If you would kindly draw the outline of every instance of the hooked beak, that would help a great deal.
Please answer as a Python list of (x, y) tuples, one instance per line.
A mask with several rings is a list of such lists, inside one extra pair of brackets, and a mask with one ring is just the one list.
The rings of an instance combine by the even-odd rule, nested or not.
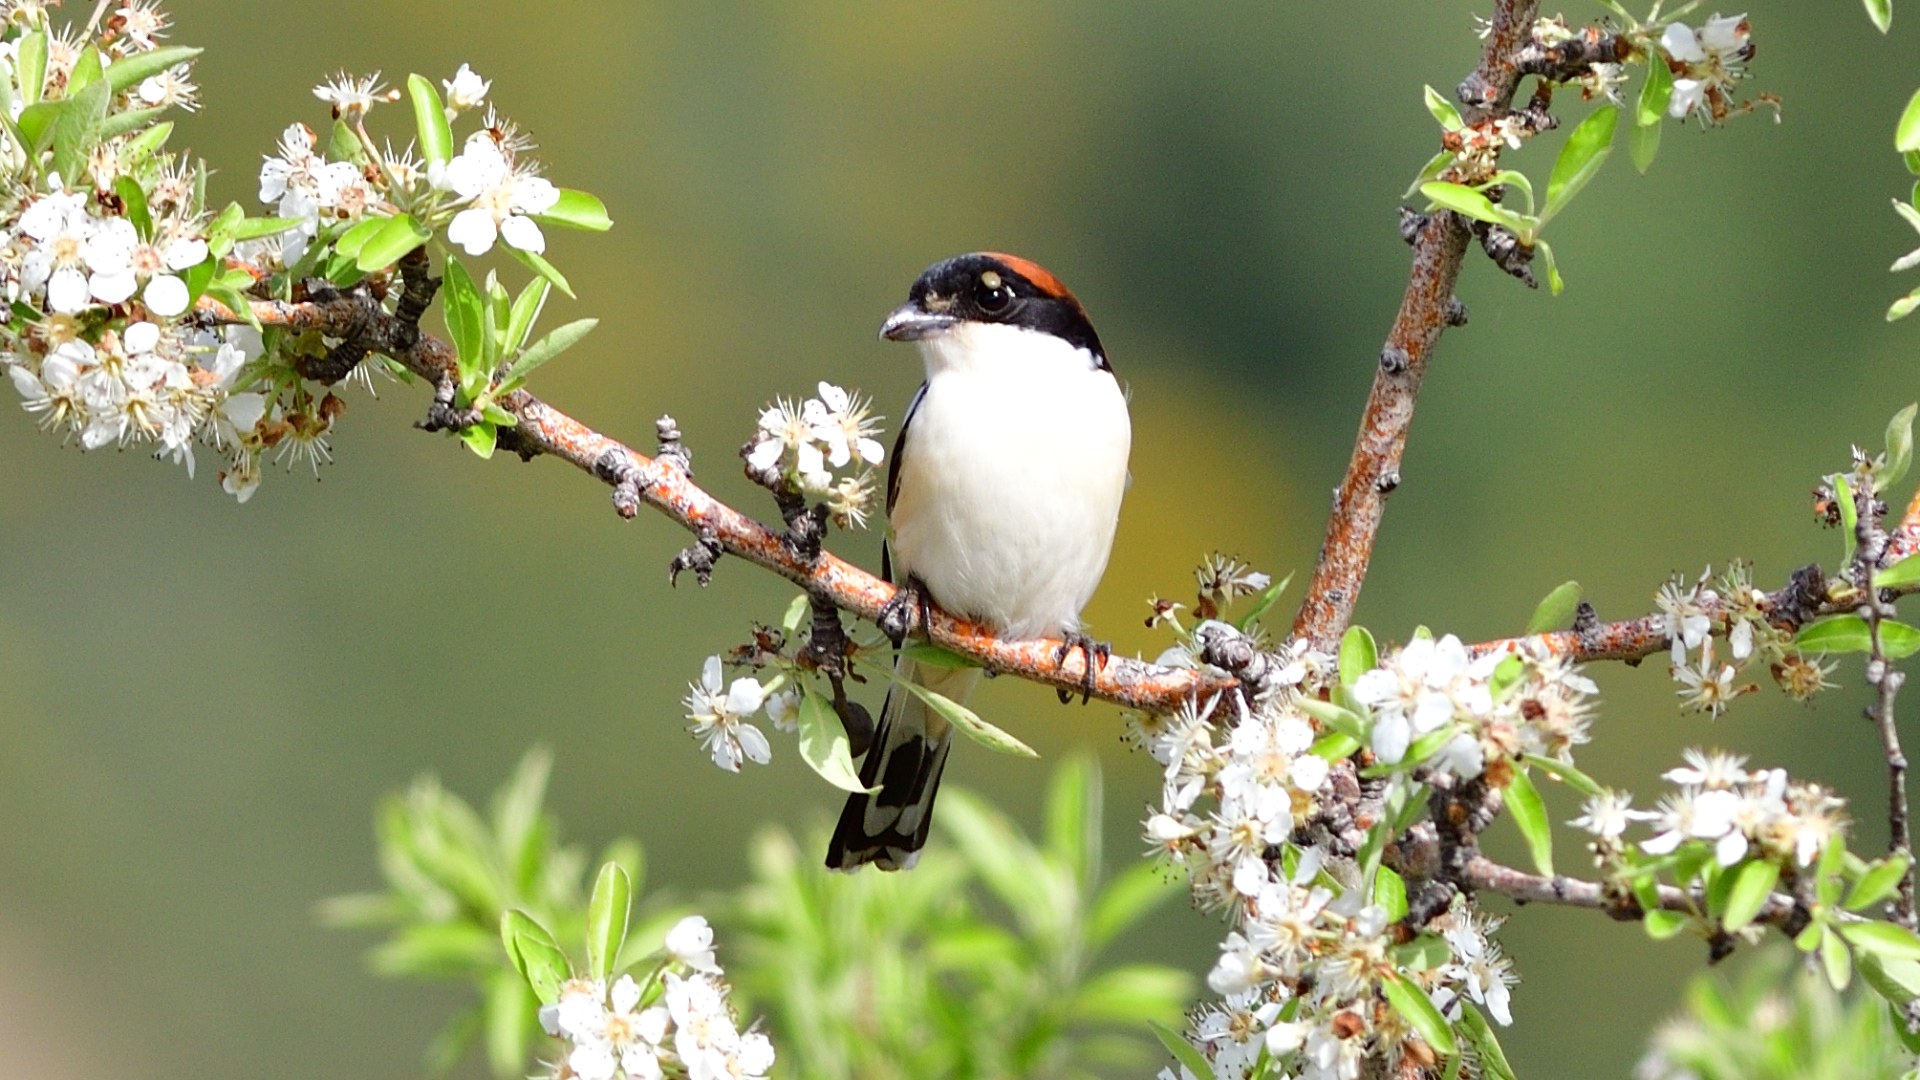
[(943, 333), (951, 329), (959, 320), (951, 315), (928, 313), (911, 302), (894, 310), (885, 320), (879, 330), (879, 337), (896, 341), (916, 341)]

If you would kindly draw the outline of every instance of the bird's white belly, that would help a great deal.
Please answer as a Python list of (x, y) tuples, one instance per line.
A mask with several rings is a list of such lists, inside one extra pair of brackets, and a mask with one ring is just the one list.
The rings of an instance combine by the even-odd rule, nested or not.
[(1050, 355), (1043, 363), (1002, 365), (989, 372), (962, 367), (942, 370), (931, 361), (928, 388), (909, 426), (890, 526), (897, 579), (917, 576), (937, 605), (1016, 636), (1050, 635), (1078, 628), (1080, 614), (1106, 568), (1127, 477), (1130, 428), (1124, 395), (1110, 372), (1093, 368), (1083, 359), (1065, 365)]

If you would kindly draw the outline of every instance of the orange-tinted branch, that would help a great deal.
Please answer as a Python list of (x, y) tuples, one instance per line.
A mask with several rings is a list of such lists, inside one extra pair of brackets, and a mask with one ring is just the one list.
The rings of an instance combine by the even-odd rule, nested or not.
[[(526, 392), (518, 390), (497, 403), (519, 419), (508, 444), (526, 457), (543, 454), (560, 458), (615, 488), (616, 507), (629, 518), (642, 500), (717, 548), (773, 571), (835, 606), (872, 621), (895, 596), (895, 586), (826, 552), (811, 561), (789, 549), (781, 534), (723, 503), (696, 485), (669, 455), (652, 459), (597, 431)], [(1087, 660), (1083, 650), (1063, 651), (1058, 640), (1002, 640), (980, 625), (935, 610), (931, 611), (930, 635), (936, 643), (994, 670), (1077, 692), (1084, 687)], [(1126, 707), (1167, 712), (1188, 698), (1232, 688), (1234, 681), (1194, 670), (1164, 667), (1113, 656), (1094, 675), (1092, 695)], [(337, 331), (364, 312), (353, 300), (320, 303), (253, 302), (252, 314), (262, 325)], [(455, 379), (457, 357), (444, 341), (422, 334), (416, 343), (393, 358), (436, 387)], [(240, 322), (239, 314), (204, 296), (198, 305), (203, 319), (218, 323)]]

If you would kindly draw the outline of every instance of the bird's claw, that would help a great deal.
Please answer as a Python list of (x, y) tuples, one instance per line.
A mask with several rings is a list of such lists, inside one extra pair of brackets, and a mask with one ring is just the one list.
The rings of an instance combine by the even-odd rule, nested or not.
[(910, 576), (897, 590), (893, 598), (884, 605), (875, 623), (897, 650), (916, 627), (916, 615), (918, 628), (923, 636), (929, 633), (931, 607), (926, 588), (918, 578)]
[[(1097, 641), (1076, 631), (1063, 635), (1063, 641), (1056, 653), (1056, 663), (1063, 664), (1070, 653), (1076, 649), (1081, 651), (1086, 662), (1082, 683), (1081, 694), (1083, 705), (1089, 702), (1096, 682), (1097, 672), (1105, 667), (1111, 655), (1112, 647), (1110, 643)], [(1062, 704), (1070, 703), (1073, 692), (1066, 688), (1057, 688), (1057, 694)]]

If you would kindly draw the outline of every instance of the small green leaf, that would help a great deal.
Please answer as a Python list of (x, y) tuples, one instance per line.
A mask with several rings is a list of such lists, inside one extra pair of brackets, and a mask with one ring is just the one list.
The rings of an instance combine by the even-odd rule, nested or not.
[(785, 633), (790, 636), (794, 634), (810, 611), (810, 598), (805, 592), (797, 595), (790, 603), (782, 619), (782, 626)]
[(114, 189), (125, 209), (128, 220), (132, 222), (141, 238), (151, 240), (153, 228), (151, 217), (144, 190), (134, 176), (122, 175), (115, 180)]
[(1349, 627), (1342, 639), (1338, 659), (1338, 668), (1341, 684), (1350, 687), (1364, 674), (1379, 666), (1378, 649), (1374, 638), (1364, 626), (1355, 625)]
[(529, 915), (517, 909), (506, 909), (501, 915), (501, 938), (510, 959), (544, 1005), (558, 1002), (560, 988), (572, 975), (570, 964), (548, 931)]
[(1526, 754), (1522, 760), (1556, 778), (1582, 794), (1591, 797), (1604, 795), (1605, 789), (1585, 773), (1571, 765), (1543, 755)]
[[(1430, 932), (1420, 934), (1410, 941), (1393, 948), (1392, 953), (1395, 963), (1404, 970), (1411, 972), (1429, 971), (1451, 962), (1453, 958), (1452, 949), (1443, 937)], [(1406, 916), (1404, 907), (1399, 916), (1391, 916), (1395, 922)], [(1387, 868), (1382, 867), (1380, 873), (1391, 873)]]
[(1496, 172), (1483, 183), (1482, 190), (1490, 189), (1493, 185), (1511, 186), (1518, 189), (1525, 197), (1528, 213), (1532, 213), (1537, 201), (1531, 181), (1522, 173), (1516, 170), (1507, 169)]
[(1238, 629), (1244, 631), (1267, 612), (1289, 585), (1293, 575), (1291, 573), (1264, 591), (1252, 607), (1244, 614), (1234, 621), (1233, 625)]
[(1736, 873), (1722, 918), (1724, 929), (1730, 933), (1737, 932), (1750, 924), (1763, 908), (1778, 881), (1780, 872), (1777, 864), (1764, 860), (1756, 859), (1743, 864)]
[(100, 123), (98, 130), (100, 140), (104, 141), (112, 139), (144, 127), (158, 118), (165, 110), (161, 108), (149, 108), (123, 111), (106, 116)]
[(1313, 698), (1303, 696), (1295, 700), (1294, 705), (1301, 711), (1320, 722), (1326, 728), (1364, 741), (1366, 732), (1364, 723), (1356, 713), (1336, 705)]
[(1920, 581), (1920, 553), (1905, 556), (1897, 562), (1875, 574), (1873, 583), (1876, 588), (1897, 588), (1912, 585)]
[(528, 1017), (533, 1005), (526, 982), (505, 970), (497, 971), (488, 985), (483, 1005), (486, 1049), (488, 1060), (496, 1076), (510, 1076), (522, 1069), (527, 1056), (529, 1030)]
[(1515, 770), (1511, 782), (1506, 790), (1506, 804), (1527, 842), (1534, 865), (1541, 875), (1553, 877), (1551, 826), (1544, 803), (1525, 770)]
[(575, 321), (556, 328), (528, 348), (515, 360), (506, 373), (506, 381), (523, 380), (535, 370), (581, 340), (598, 325), (598, 319), (589, 318)]
[(65, 93), (69, 99), (92, 83), (99, 80), (103, 74), (101, 54), (97, 46), (87, 45), (75, 59), (69, 73)]
[(497, 445), (497, 428), (492, 422), (482, 421), (458, 432), (459, 437), (475, 454), (483, 459), (490, 459)]
[(1426, 107), (1446, 132), (1457, 132), (1465, 126), (1464, 121), (1457, 108), (1430, 85), (1424, 87), (1424, 99)]
[[(1796, 643), (1804, 652), (1871, 652), (1871, 637), (1866, 622), (1858, 615), (1844, 614), (1822, 619), (1805, 627), (1796, 638)], [(1896, 621), (1884, 620), (1880, 624), (1882, 647), (1888, 658), (1901, 659), (1920, 651), (1920, 629)]]
[(72, 188), (82, 187), (88, 154), (100, 140), (100, 126), (106, 116), (111, 99), (111, 92), (106, 81), (97, 81), (60, 103), (58, 114), (53, 118), (53, 167)]
[(1181, 1065), (1198, 1080), (1215, 1080), (1215, 1075), (1207, 1059), (1180, 1033), (1157, 1021), (1149, 1020), (1148, 1025), (1160, 1042), (1176, 1060)]
[(550, 282), (569, 298), (575, 298), (575, 294), (567, 280), (554, 266), (543, 257), (535, 253), (523, 251), (508, 244), (501, 244), (509, 255)]
[(1435, 181), (1421, 185), (1420, 192), (1437, 206), (1473, 219), (1501, 225), (1518, 232), (1526, 226), (1519, 216), (1496, 205), (1483, 193), (1459, 184)]
[(1870, 986), (1888, 1000), (1901, 1005), (1920, 997), (1920, 963), (1913, 960), (1883, 959), (1870, 953), (1863, 953), (1858, 959), (1859, 970)]
[(440, 97), (429, 80), (417, 74), (409, 74), (408, 86), (423, 158), (429, 164), (444, 164), (453, 157), (453, 137)]
[(127, 91), (146, 79), (192, 59), (205, 51), (199, 47), (171, 46), (133, 54), (117, 60), (106, 68), (104, 73), (107, 84), (117, 93)]
[(1455, 160), (1456, 156), (1452, 151), (1442, 150), (1437, 153), (1424, 165), (1401, 197), (1409, 200), (1425, 183), (1436, 180), (1443, 174), (1448, 166)]
[(1657, 128), (1661, 125), (1670, 103), (1672, 89), (1672, 73), (1663, 56), (1657, 52), (1650, 57), (1649, 69), (1638, 98), (1635, 113), (1635, 126), (1639, 128)]
[(965, 706), (916, 683), (896, 678), (895, 685), (904, 687), (924, 702), (938, 714), (969, 737), (994, 751), (1038, 759), (1039, 754), (1019, 739), (987, 722)]
[(1552, 248), (1550, 244), (1543, 240), (1537, 240), (1534, 245), (1546, 268), (1550, 293), (1554, 296), (1559, 296), (1564, 289), (1564, 282), (1557, 268), (1557, 261)]
[(371, 237), (385, 227), (390, 219), (378, 217), (370, 217), (352, 226), (335, 241), (334, 245), (336, 253), (351, 258), (357, 258), (360, 252)]
[(1851, 955), (1845, 943), (1829, 925), (1823, 931), (1820, 953), (1823, 969), (1832, 988), (1836, 991), (1844, 991), (1851, 981), (1852, 969)]
[(626, 937), (631, 896), (631, 884), (625, 870), (617, 863), (608, 862), (599, 870), (587, 909), (587, 948), (588, 970), (591, 977), (604, 980), (612, 975), (614, 962)]
[(164, 122), (155, 125), (129, 141), (122, 150), (123, 161), (129, 167), (139, 164), (147, 157), (164, 147), (173, 130), (174, 126), (172, 122)]
[(1401, 876), (1391, 868), (1383, 866), (1376, 871), (1373, 893), (1374, 902), (1385, 910), (1389, 922), (1396, 922), (1405, 917), (1408, 911), (1408, 901), (1405, 883)]
[(1382, 981), (1381, 988), (1391, 1005), (1437, 1053), (1450, 1056), (1457, 1052), (1457, 1046), (1451, 1028), (1425, 991), (1396, 975), (1390, 975)]
[(1913, 453), (1913, 425), (1916, 413), (1920, 408), (1920, 403), (1913, 403), (1902, 409), (1891, 418), (1886, 433), (1887, 462), (1878, 472), (1875, 478), (1876, 490), (1884, 490), (1902, 479), (1911, 465)]
[(357, 267), (361, 273), (373, 273), (390, 266), (411, 251), (425, 243), (431, 234), (417, 223), (411, 216), (403, 213), (385, 219), (379, 229), (366, 239), (355, 257)]
[(1846, 940), (1861, 950), (1889, 960), (1920, 960), (1920, 939), (1901, 926), (1884, 922), (1843, 923), (1837, 929)]
[(1888, 310), (1885, 317), (1886, 321), (1891, 322), (1901, 319), (1912, 313), (1920, 304), (1920, 287), (1894, 302)]
[(1877, 29), (1884, 34), (1889, 31), (1891, 18), (1891, 0), (1862, 0), (1869, 18)]
[(1850, 911), (1859, 912), (1894, 895), (1906, 877), (1911, 864), (1904, 855), (1894, 854), (1872, 866), (1854, 886), (1844, 905)]
[(1483, 1074), (1495, 1080), (1517, 1080), (1493, 1029), (1484, 1016), (1471, 1003), (1463, 1003), (1458, 1027), (1475, 1050), (1482, 1066)]
[(1618, 119), (1618, 107), (1608, 105), (1597, 109), (1572, 132), (1556, 161), (1549, 182), (1546, 200), (1541, 213), (1543, 223), (1561, 211), (1595, 175), (1609, 154)]
[(917, 663), (936, 668), (951, 670), (980, 667), (979, 663), (958, 653), (924, 641), (908, 642), (901, 650), (901, 655)]
[(462, 386), (472, 387), (489, 373), (484, 370), (484, 308), (482, 299), (472, 278), (458, 258), (449, 257), (444, 265), (443, 315), (458, 355)]
[(344, 120), (336, 119), (332, 126), (327, 155), (335, 160), (346, 161), (362, 166), (367, 165), (365, 149), (354, 130)]
[(1687, 926), (1690, 917), (1682, 912), (1657, 909), (1647, 911), (1644, 917), (1643, 925), (1649, 937), (1655, 940), (1667, 940), (1677, 935)]
[(1525, 671), (1525, 663), (1519, 656), (1510, 654), (1503, 658), (1495, 667), (1489, 678), (1489, 692), (1496, 703), (1504, 702), (1513, 690), (1517, 688)]
[(29, 107), (41, 101), (43, 96), (48, 52), (48, 40), (46, 32), (42, 30), (27, 34), (19, 40), (15, 63), (22, 99)]
[(541, 213), (530, 215), (539, 223), (589, 231), (602, 232), (610, 229), (612, 223), (604, 205), (598, 198), (586, 192), (569, 189), (559, 189), (559, 198), (553, 206)]
[(511, 308), (506, 332), (503, 341), (503, 349), (509, 354), (523, 348), (550, 292), (551, 284), (545, 278), (535, 277), (529, 281), (514, 301)]
[(799, 687), (802, 696), (798, 711), (799, 747), (803, 760), (820, 776), (836, 787), (849, 792), (875, 792), (880, 788), (870, 788), (862, 783), (852, 762), (848, 738), (834, 711), (830, 701), (803, 682)]
[(1312, 745), (1309, 752), (1330, 762), (1335, 762), (1350, 756), (1362, 747), (1361, 740), (1347, 733), (1335, 731), (1323, 736)]

